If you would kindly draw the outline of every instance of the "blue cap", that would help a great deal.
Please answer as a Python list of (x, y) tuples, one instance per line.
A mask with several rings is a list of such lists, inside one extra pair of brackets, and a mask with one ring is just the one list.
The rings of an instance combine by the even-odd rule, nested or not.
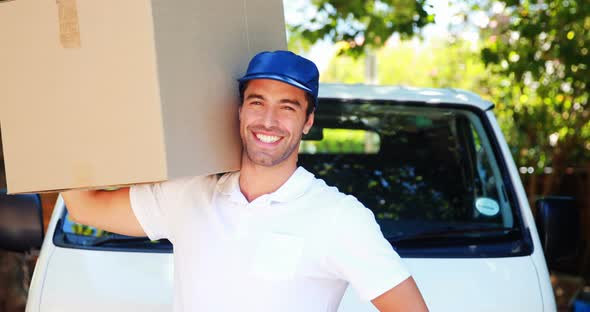
[(317, 102), (319, 83), (319, 72), (316, 66), (313, 62), (294, 53), (289, 51), (278, 50), (273, 52), (263, 52), (259, 53), (253, 57), (249, 64), (246, 74), (238, 80), (240, 91), (246, 81), (257, 79), (271, 79), (283, 82), (304, 90), (313, 96), (315, 105), (317, 108)]

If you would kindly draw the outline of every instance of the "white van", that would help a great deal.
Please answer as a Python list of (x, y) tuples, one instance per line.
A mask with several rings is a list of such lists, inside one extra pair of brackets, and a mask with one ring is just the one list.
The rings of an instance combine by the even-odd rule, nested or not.
[[(341, 191), (354, 195), (373, 211), (384, 235), (402, 257), (413, 275), (431, 311), (557, 311), (543, 249), (550, 251), (547, 261), (564, 256), (558, 242), (551, 239), (565, 214), (553, 215), (556, 210), (564, 211), (569, 204), (565, 199), (540, 200), (537, 221), (544, 239), (542, 243), (514, 162), (492, 111), (492, 104), (471, 93), (458, 90), (356, 85), (325, 85), (320, 86), (320, 102), (313, 130), (305, 137), (300, 150), (300, 164)], [(41, 250), (30, 287), (27, 308), (29, 312), (72, 311), (171, 311), (173, 284), (172, 246), (169, 242), (117, 235), (74, 223), (68, 217), (63, 201), (58, 199)], [(35, 218), (30, 218), (32, 225), (16, 228), (14, 222), (0, 221), (0, 233), (13, 232), (0, 240), (14, 250), (25, 250), (35, 244)], [(29, 209), (34, 216), (37, 203), (34, 195), (3, 196), (3, 205), (22, 214)], [(348, 289), (339, 308), (343, 312), (377, 311), (369, 302), (361, 302), (353, 289)]]

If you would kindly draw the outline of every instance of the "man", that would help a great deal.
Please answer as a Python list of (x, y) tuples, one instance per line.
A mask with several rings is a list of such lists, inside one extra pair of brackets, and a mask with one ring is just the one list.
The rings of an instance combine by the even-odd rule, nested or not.
[(238, 115), (243, 146), (241, 170), (221, 176), (193, 177), (149, 185), (134, 186), (113, 192), (93, 192), (71, 191), (62, 194), (73, 220), (110, 231), (130, 235), (148, 235), (151, 239), (168, 238), (174, 245), (175, 285), (174, 305), (176, 311), (336, 311), (349, 282), (363, 299), (370, 300), (381, 311), (427, 311), (426, 306), (413, 280), (403, 266), (399, 257), (382, 235), (372, 213), (353, 197), (342, 194), (297, 165), (298, 150), (302, 135), (308, 133), (313, 124), (317, 102), (319, 72), (311, 61), (287, 51), (258, 53), (250, 62), (246, 75), (239, 80), (241, 102)]

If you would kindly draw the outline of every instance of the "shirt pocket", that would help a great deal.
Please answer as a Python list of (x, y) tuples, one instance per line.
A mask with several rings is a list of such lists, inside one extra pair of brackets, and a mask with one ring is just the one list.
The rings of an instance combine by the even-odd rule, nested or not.
[(255, 277), (265, 280), (272, 280), (276, 281), (293, 279), (301, 261), (304, 244), (304, 238), (287, 234), (273, 233), (264, 233), (256, 245), (250, 265), (250, 274)]

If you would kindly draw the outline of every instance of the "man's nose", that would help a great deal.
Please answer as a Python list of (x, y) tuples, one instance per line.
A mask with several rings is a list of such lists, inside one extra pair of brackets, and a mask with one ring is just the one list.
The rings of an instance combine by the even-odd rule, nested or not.
[(268, 107), (265, 111), (263, 117), (263, 123), (265, 127), (269, 128), (276, 125), (277, 124), (276, 113), (274, 109), (270, 107)]

